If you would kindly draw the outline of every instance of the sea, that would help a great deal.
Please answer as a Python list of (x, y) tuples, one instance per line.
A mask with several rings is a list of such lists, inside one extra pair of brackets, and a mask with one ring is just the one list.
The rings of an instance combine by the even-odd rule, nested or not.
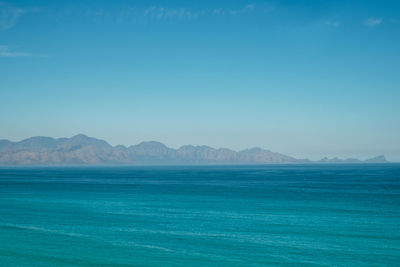
[(400, 266), (400, 164), (322, 165), (220, 166), (82, 167), (0, 167), (0, 266), (281, 266)]

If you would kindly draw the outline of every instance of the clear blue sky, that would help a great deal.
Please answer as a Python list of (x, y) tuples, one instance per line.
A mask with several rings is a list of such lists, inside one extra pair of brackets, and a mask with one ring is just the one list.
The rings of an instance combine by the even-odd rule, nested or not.
[(20, 140), (32, 136), (68, 137), (80, 133), (104, 139), (113, 144), (134, 144), (146, 140), (158, 140), (172, 147), (188, 144), (240, 149), (257, 146), (298, 157), (317, 159), (324, 156), (359, 157), (363, 159), (384, 153), (390, 160), (400, 161), (400, 1), (310, 1), (86, 1), (4, 1), (0, 0), (0, 139)]

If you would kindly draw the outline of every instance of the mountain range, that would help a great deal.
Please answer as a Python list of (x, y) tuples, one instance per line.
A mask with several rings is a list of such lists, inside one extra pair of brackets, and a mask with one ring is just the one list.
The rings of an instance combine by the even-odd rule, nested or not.
[(0, 140), (0, 165), (4, 166), (25, 165), (55, 166), (60, 165), (196, 165), (219, 164), (295, 164), (318, 163), (389, 163), (384, 156), (379, 156), (363, 161), (353, 158), (347, 159), (331, 158), (333, 159), (324, 158), (318, 161), (313, 161), (306, 159), (299, 159), (278, 153), (256, 147), (240, 151), (236, 151), (225, 148), (216, 149), (208, 146), (199, 146), (185, 145), (177, 149), (170, 148), (162, 143), (153, 141), (145, 142), (127, 147), (122, 145), (112, 146), (105, 141), (80, 134), (69, 138), (33, 137), (18, 142), (14, 142), (7, 140)]

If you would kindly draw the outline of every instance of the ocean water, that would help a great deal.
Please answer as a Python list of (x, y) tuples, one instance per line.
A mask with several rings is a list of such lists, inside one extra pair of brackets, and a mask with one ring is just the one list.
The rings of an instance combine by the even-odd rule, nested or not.
[(133, 167), (83, 168), (0, 168), (0, 266), (268, 266), (272, 265), (295, 266), (400, 266), (400, 165), (388, 164), (384, 165), (336, 165), (204, 167)]

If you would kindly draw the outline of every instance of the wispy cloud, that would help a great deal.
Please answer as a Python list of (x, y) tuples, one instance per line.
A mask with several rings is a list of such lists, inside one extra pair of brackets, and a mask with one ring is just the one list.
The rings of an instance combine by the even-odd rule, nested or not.
[(379, 25), (383, 22), (383, 19), (379, 18), (369, 18), (365, 21), (365, 25), (369, 27), (373, 27)]
[(6, 45), (0, 45), (0, 57), (26, 57), (33, 56), (32, 54), (18, 51), (15, 51), (8, 46)]
[(201, 14), (201, 12), (196, 12), (191, 10), (187, 8), (179, 7), (181, 8), (173, 8), (158, 6), (153, 6), (148, 8), (143, 11), (143, 16), (146, 18), (154, 19), (158, 20), (165, 19), (191, 19), (199, 17)]
[(25, 12), (25, 10), (21, 8), (18, 8), (7, 3), (0, 1), (0, 31), (3, 31), (11, 28), (16, 24), (18, 20)]
[(338, 27), (342, 24), (341, 23), (340, 21), (326, 21), (325, 24), (329, 26), (337, 28)]
[(234, 16), (240, 14), (246, 13), (254, 10), (255, 9), (255, 5), (254, 4), (250, 4), (238, 9), (220, 8), (213, 9), (211, 13), (214, 15), (230, 15)]
[[(185, 7), (178, 7), (162, 6), (158, 5), (145, 7), (125, 6), (120, 9), (118, 13), (109, 12), (105, 12), (101, 9), (87, 10), (84, 14), (97, 20), (100, 18), (114, 19), (119, 22), (128, 21), (147, 21), (145, 22), (154, 21), (173, 20), (180, 21), (198, 19), (209, 16), (234, 16), (250, 12), (256, 9), (253, 4), (249, 4), (237, 9), (227, 8), (206, 9), (202, 8), (198, 9)], [(77, 10), (67, 12), (72, 13), (77, 12)]]
[(139, 12), (144, 18), (149, 19), (161, 20), (164, 19), (172, 19), (185, 20), (195, 19), (199, 18), (203, 16), (222, 16), (229, 15), (233, 16), (245, 13), (252, 11), (255, 7), (252, 3), (241, 8), (235, 9), (226, 8), (206, 9), (195, 10), (188, 8), (182, 7), (178, 7), (174, 8), (161, 6), (153, 6), (145, 9), (141, 12)]
[[(241, 14), (249, 13), (255, 11), (256, 8), (254, 4), (248, 4), (241, 7), (235, 8), (224, 7), (218, 8), (198, 8), (162, 6), (159, 5), (143, 7), (133, 6), (121, 6), (118, 10), (108, 11), (102, 8), (91, 8), (83, 9), (75, 7), (71, 8), (66, 8), (58, 10), (53, 10), (52, 15), (59, 17), (68, 16), (84, 16), (92, 19), (97, 22), (101, 22), (103, 19), (112, 20), (119, 22), (128, 21), (147, 22), (151, 21), (174, 20), (180, 21), (198, 19), (209, 16), (237, 16)], [(22, 16), (28, 13), (42, 11), (42, 8), (21, 8), (0, 0), (0, 32), (14, 27)]]

